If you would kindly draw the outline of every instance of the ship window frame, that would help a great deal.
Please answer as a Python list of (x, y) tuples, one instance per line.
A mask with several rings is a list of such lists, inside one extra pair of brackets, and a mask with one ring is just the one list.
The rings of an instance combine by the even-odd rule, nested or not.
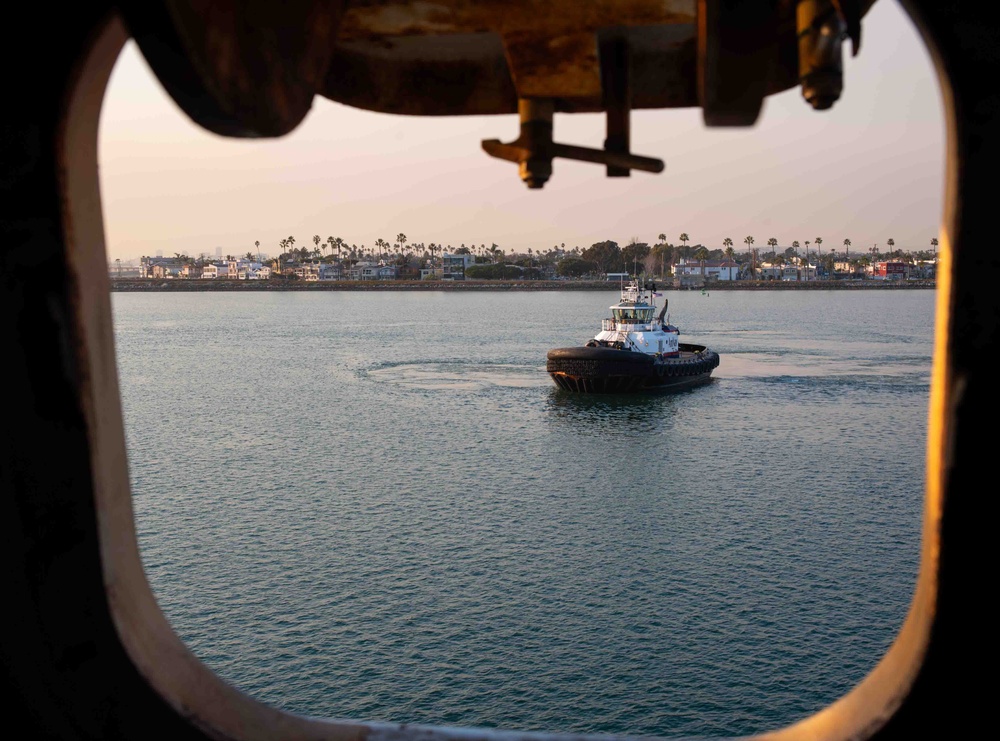
[[(69, 96), (59, 146), (63, 158), (64, 222), (67, 261), (74, 275), (75, 331), (80, 343), (76, 351), (87, 372), (83, 384), (98, 518), (99, 544), (109, 609), (121, 644), (135, 669), (194, 733), (234, 739), (367, 739), (371, 741), (467, 741), (472, 738), (490, 741), (581, 739), (579, 734), (524, 733), (487, 729), (431, 728), (422, 726), (312, 719), (277, 710), (229, 686), (195, 657), (175, 633), (156, 604), (141, 563), (133, 519), (121, 403), (114, 350), (110, 290), (98, 180), (97, 135), (100, 110), (112, 68), (128, 37), (120, 19), (112, 17), (92, 44)], [(892, 646), (864, 680), (828, 707), (794, 725), (759, 736), (779, 740), (868, 738), (877, 734), (907, 700), (930, 647), (935, 624), (945, 469), (949, 442), (951, 356), (948, 349), (954, 298), (948, 272), (957, 225), (955, 145), (956, 114), (947, 75), (933, 50), (929, 30), (920, 27), (940, 75), (948, 125), (949, 166), (945, 177), (946, 207), (939, 238), (944, 269), (939, 274), (929, 427), (924, 523), (919, 575), (908, 615)], [(622, 737), (595, 734), (602, 740)], [(902, 6), (914, 17), (908, 0)]]

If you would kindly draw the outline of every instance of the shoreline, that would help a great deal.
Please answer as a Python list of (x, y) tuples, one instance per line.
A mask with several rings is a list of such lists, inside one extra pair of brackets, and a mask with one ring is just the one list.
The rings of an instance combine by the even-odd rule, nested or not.
[[(530, 281), (331, 281), (315, 282), (293, 281), (245, 281), (222, 279), (168, 279), (110, 278), (112, 292), (195, 292), (206, 291), (229, 292), (252, 291), (586, 291), (609, 291), (618, 289), (618, 283), (609, 281), (546, 280)], [(936, 282), (932, 280), (906, 281), (863, 280), (859, 281), (832, 281), (818, 280), (805, 282), (789, 281), (750, 281), (716, 282), (705, 287), (705, 291), (760, 290), (893, 290), (936, 289)], [(676, 287), (671, 283), (663, 283), (656, 290), (671, 291), (702, 291), (701, 287)]]

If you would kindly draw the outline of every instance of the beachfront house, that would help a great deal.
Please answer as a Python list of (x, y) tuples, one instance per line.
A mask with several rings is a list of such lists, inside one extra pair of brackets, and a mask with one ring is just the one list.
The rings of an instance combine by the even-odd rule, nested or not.
[(445, 252), (442, 257), (442, 267), (441, 278), (444, 280), (465, 280), (465, 272), (468, 267), (475, 264), (475, 256), (471, 254), (452, 254)]
[(906, 280), (909, 276), (909, 265), (900, 261), (883, 261), (874, 263), (872, 277), (877, 280)]
[(201, 277), (204, 279), (208, 279), (227, 278), (229, 275), (229, 262), (215, 262), (205, 266), (203, 269)]
[(323, 263), (318, 266), (317, 275), (317, 279), (320, 281), (329, 281), (340, 280), (342, 276), (342, 269), (340, 263), (331, 264), (327, 263)]
[(736, 281), (739, 274), (739, 267), (736, 262), (729, 260), (690, 260), (683, 257), (674, 267), (674, 276), (685, 276), (702, 275), (704, 282), (721, 281)]
[(178, 277), (183, 268), (187, 263), (176, 257), (169, 258), (157, 256), (158, 257), (142, 256), (140, 259), (139, 278), (171, 278)]

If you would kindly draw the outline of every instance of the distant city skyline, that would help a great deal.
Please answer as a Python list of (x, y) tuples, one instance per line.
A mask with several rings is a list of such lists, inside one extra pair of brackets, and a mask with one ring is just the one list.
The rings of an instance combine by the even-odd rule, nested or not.
[[(527, 191), (510, 164), (489, 158), (480, 149), (480, 139), (516, 137), (517, 116), (416, 118), (365, 112), (317, 98), (307, 119), (292, 134), (277, 140), (228, 140), (201, 130), (180, 113), (152, 76), (134, 45), (128, 43), (111, 78), (100, 127), (100, 168), (109, 262), (158, 254), (242, 254), (258, 251), (277, 254), (280, 240), (294, 234), (297, 245), (311, 246), (314, 233), (369, 247), (402, 231), (410, 243), (493, 244), (517, 253), (560, 246), (585, 248), (600, 240), (656, 242), (661, 232), (674, 244), (685, 231), (692, 242), (715, 250), (729, 236), (739, 252), (748, 234), (761, 249), (772, 236), (783, 246), (823, 237), (825, 247), (841, 249), (845, 237), (859, 253), (893, 238), (898, 249), (925, 250), (938, 234), (943, 207), (944, 133), (941, 97), (930, 60), (910, 21), (894, 2), (879, 0), (864, 21), (861, 53), (853, 60), (845, 44), (845, 95), (830, 112), (812, 112), (796, 88), (767, 99), (758, 124), (751, 129), (706, 129), (699, 109), (633, 111), (632, 147), (635, 153), (663, 158), (668, 166), (661, 176), (638, 173), (627, 179), (605, 179), (603, 167), (556, 160), (553, 178), (542, 191)], [(556, 115), (556, 140), (599, 147), (604, 135), (602, 115)]]

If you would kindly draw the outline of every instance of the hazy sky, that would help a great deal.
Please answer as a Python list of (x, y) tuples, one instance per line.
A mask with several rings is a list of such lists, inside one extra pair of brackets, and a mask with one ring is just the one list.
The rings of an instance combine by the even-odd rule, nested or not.
[[(665, 159), (663, 174), (635, 173), (628, 179), (607, 179), (601, 166), (555, 160), (553, 176), (542, 191), (527, 191), (512, 164), (490, 158), (479, 148), (482, 138), (514, 139), (518, 128), (517, 116), (422, 118), (373, 114), (317, 98), (304, 122), (290, 135), (273, 141), (217, 138), (192, 124), (165, 95), (133, 44), (126, 45), (113, 74), (101, 120), (99, 162), (110, 259), (174, 253), (245, 254), (259, 239), (262, 252), (276, 254), (279, 240), (293, 234), (298, 244), (312, 246), (312, 235), (341, 237), (349, 244), (373, 246), (378, 237), (391, 242), (400, 231), (412, 242), (490, 245), (520, 252), (562, 244), (584, 248), (601, 239), (654, 241), (661, 231), (674, 243), (681, 232), (714, 249), (730, 236), (739, 248), (748, 234), (761, 246), (772, 236), (783, 246), (822, 237), (827, 248), (849, 239), (858, 252), (891, 238), (903, 249), (926, 249), (937, 234), (942, 211), (944, 148), (942, 101), (930, 62), (912, 24), (894, 1), (880, 0), (863, 22), (863, 48), (855, 60), (845, 44), (845, 93), (831, 111), (815, 112), (803, 101), (797, 88), (767, 99), (757, 126), (747, 129), (707, 129), (698, 109), (633, 112), (632, 148), (635, 153)], [(604, 116), (556, 114), (555, 139), (599, 148), (604, 138)]]

